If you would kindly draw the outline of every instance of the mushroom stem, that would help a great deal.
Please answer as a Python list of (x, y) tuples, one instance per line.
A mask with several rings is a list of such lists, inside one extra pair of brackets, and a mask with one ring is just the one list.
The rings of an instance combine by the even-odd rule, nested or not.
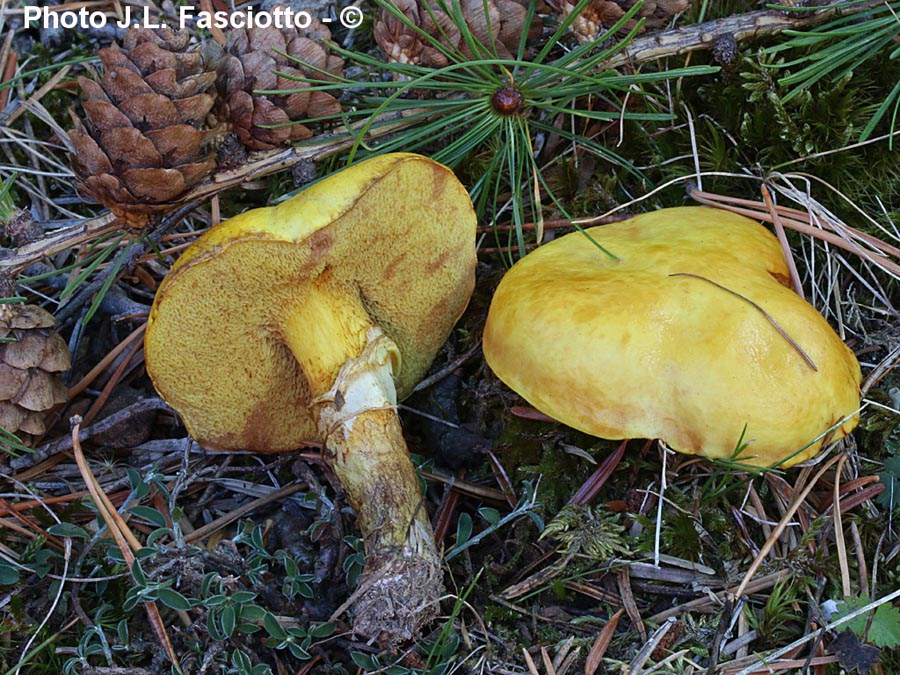
[[(357, 523), (365, 543), (366, 563), (355, 601), (354, 633), (392, 642), (414, 638), (420, 626), (436, 615), (436, 603), (442, 591), (439, 557), (431, 525), (423, 506), (419, 481), (407, 449), (396, 410), (397, 400), (393, 373), (399, 368), (400, 356), (397, 346), (369, 317), (358, 298), (348, 298), (326, 280), (294, 307), (281, 332), (313, 387), (312, 409), (333, 470), (357, 516)], [(329, 345), (327, 350), (310, 350), (304, 347), (312, 340)], [(317, 352), (315, 359), (306, 356)]]
[(441, 592), (440, 557), (436, 548), (432, 528), (423, 505), (419, 482), (405, 444), (396, 410), (396, 395), (392, 373), (398, 353), (395, 344), (375, 326), (368, 330), (366, 345), (361, 354), (343, 365), (331, 389), (314, 401), (318, 411), (318, 422), (334, 471), (347, 493), (348, 500), (356, 512), (358, 526), (365, 540), (366, 566), (360, 581), (355, 611), (354, 630), (361, 634), (390, 641), (411, 639), (424, 622), (434, 617)]

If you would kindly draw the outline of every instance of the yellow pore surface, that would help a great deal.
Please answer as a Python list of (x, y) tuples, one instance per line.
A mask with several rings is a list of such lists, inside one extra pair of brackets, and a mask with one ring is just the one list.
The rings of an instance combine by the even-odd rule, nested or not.
[[(791, 465), (814, 456), (824, 443), (849, 433), (856, 426), (861, 372), (856, 358), (817, 311), (785, 285), (790, 275), (777, 240), (757, 222), (726, 212), (697, 206), (658, 210), (622, 222), (586, 230), (590, 236), (620, 259), (612, 260), (581, 233), (572, 233), (537, 249), (517, 263), (503, 279), (493, 299), (484, 335), (484, 354), (490, 366), (503, 381), (541, 411), (577, 429), (606, 439), (660, 438), (678, 452), (731, 459), (741, 443), (747, 444), (736, 461), (759, 466)], [(814, 369), (752, 302), (767, 313), (815, 365)]]
[[(183, 254), (159, 288), (148, 324), (145, 347), (148, 372), (161, 396), (180, 413), (191, 435), (210, 449), (273, 452), (293, 449), (308, 441), (321, 441), (307, 404), (330, 383), (311, 383), (286, 342), (286, 333), (292, 332), (292, 344), (313, 346), (317, 341), (329, 356), (362, 347), (366, 320), (381, 327), (400, 349), (400, 366), (395, 378), (399, 397), (406, 396), (427, 368), (468, 301), (474, 284), (476, 219), (467, 193), (449, 169), (423, 157), (407, 154), (392, 154), (365, 161), (322, 181), (280, 205), (246, 212), (212, 229)], [(333, 305), (337, 314), (328, 331), (311, 325), (306, 336), (296, 317), (300, 307), (308, 322), (322, 309)], [(327, 299), (311, 303), (307, 298), (319, 288), (327, 289)], [(307, 364), (331, 363), (334, 359), (304, 355)]]

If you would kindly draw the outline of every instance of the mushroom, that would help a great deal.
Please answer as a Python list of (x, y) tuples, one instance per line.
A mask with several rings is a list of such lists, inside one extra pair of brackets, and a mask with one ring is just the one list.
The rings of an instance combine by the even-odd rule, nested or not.
[(787, 467), (813, 457), (825, 443), (849, 434), (858, 422), (860, 368), (856, 358), (817, 311), (789, 288), (789, 271), (777, 240), (760, 223), (722, 210), (682, 206), (640, 215), (625, 221), (566, 235), (525, 256), (503, 277), (490, 306), (483, 341), (485, 359), (500, 379), (543, 413), (581, 431), (607, 439), (656, 438), (678, 451), (760, 467)]
[(466, 306), (474, 286), (476, 218), (466, 190), (448, 168), (419, 155), (396, 153), (369, 159), (317, 183), (278, 206), (247, 211), (211, 229), (182, 254), (158, 289), (144, 338), (147, 370), (161, 396), (180, 414), (191, 436), (209, 450), (278, 452), (293, 450), (311, 441), (320, 443), (355, 512), (368, 554), (355, 603), (354, 632), (390, 644), (414, 637), (423, 622), (434, 616), (442, 587), (440, 562), (415, 471), (406, 448), (396, 410), (397, 401), (411, 393)]

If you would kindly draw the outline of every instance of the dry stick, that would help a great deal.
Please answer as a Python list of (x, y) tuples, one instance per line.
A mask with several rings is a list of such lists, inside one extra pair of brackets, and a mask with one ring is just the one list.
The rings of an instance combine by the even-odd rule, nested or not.
[[(100, 487), (88, 464), (81, 447), (79, 436), (81, 418), (77, 415), (72, 418), (72, 432), (71, 437), (74, 456), (78, 468), (99, 512), (121, 552), (126, 565), (131, 569), (135, 561), (134, 553), (142, 547), (107, 496)], [(171, 662), (178, 672), (184, 672), (179, 662), (155, 602), (149, 601), (144, 603), (151, 626)]]
[[(84, 429), (80, 429), (78, 436), (79, 442), (83, 442), (94, 436), (108, 431), (138, 415), (152, 411), (171, 411), (170, 407), (158, 397), (150, 397), (137, 402), (110, 415)], [(66, 436), (38, 447), (33, 453), (10, 459), (10, 465), (14, 470), (21, 471), (41, 462), (55, 455), (73, 449), (73, 441), (71, 436)], [(17, 475), (18, 479), (25, 480), (24, 475)]]
[(835, 543), (837, 550), (841, 575), (843, 597), (847, 598), (852, 594), (849, 568), (842, 522), (842, 512), (840, 499), (841, 477), (841, 472), (846, 461), (846, 455), (839, 455), (833, 490), (833, 523)]
[(241, 506), (184, 536), (185, 543), (192, 543), (211, 535), (217, 531), (256, 509), (269, 503), (281, 500), (307, 487), (306, 483), (296, 483), (274, 490), (266, 495)]
[[(693, 190), (689, 196), (702, 203), (724, 208), (720, 202), (741, 206), (745, 206), (751, 209), (763, 220), (768, 220), (763, 213), (758, 213), (762, 207), (759, 202), (747, 199)], [(900, 248), (894, 246), (873, 235), (842, 223), (840, 227), (855, 238), (860, 239), (880, 252), (888, 256), (900, 257)], [(808, 228), (810, 215), (809, 211), (781, 205), (777, 205), (775, 209), (782, 216), (798, 222)], [(812, 228), (820, 232), (824, 231), (817, 228)]]
[(796, 294), (804, 299), (804, 295), (800, 277), (786, 234), (777, 209), (774, 204), (771, 194), (766, 185), (762, 183), (761, 190), (765, 205), (768, 210), (772, 220), (777, 238), (782, 248), (783, 255), (789, 268), (793, 288)]
[(856, 520), (852, 520), (850, 524), (851, 531), (851, 535), (853, 539), (854, 553), (856, 557), (860, 580), (860, 589), (859, 596), (867, 594), (869, 590), (869, 582), (867, 564), (865, 557), (865, 551), (861, 539), (858, 525)]
[(694, 278), (705, 281), (745, 301), (759, 311), (784, 339), (793, 347), (812, 370), (817, 372), (817, 367), (813, 361), (791, 337), (784, 331), (773, 317), (755, 302), (744, 296), (706, 277), (700, 275), (684, 272), (686, 273), (673, 273), (669, 275), (670, 277), (679, 276)]
[(790, 506), (762, 547), (744, 576), (735, 594), (735, 598), (740, 598), (746, 591), (749, 583), (773, 547), (775, 543), (787, 527), (794, 514), (798, 510), (814, 487), (827, 470), (840, 459), (839, 455), (827, 461), (803, 490), (795, 496)]
[(669, 617), (653, 634), (634, 658), (630, 664), (626, 672), (635, 675), (639, 675), (645, 664), (670, 629), (675, 625), (676, 621), (675, 617)]
[[(181, 203), (203, 202), (222, 191), (253, 179), (263, 177), (287, 168), (305, 159), (323, 159), (350, 148), (357, 141), (353, 135), (327, 137), (316, 143), (287, 149), (255, 154), (253, 160), (235, 169), (219, 173), (193, 189), (180, 199)], [(0, 260), (0, 273), (6, 273), (13, 276), (29, 265), (76, 245), (89, 242), (101, 235), (122, 230), (121, 226), (113, 214), (108, 213), (59, 230), (37, 241), (20, 247)], [(386, 115), (385, 124), (371, 129), (368, 138), (375, 139), (397, 132), (415, 124), (417, 120), (402, 119), (392, 123)], [(351, 134), (369, 121), (349, 125)], [(408, 114), (422, 113), (418, 108)]]
[[(83, 420), (85, 424), (90, 424), (105, 405), (117, 385), (118, 385), (135, 356), (143, 347), (142, 342), (139, 341), (133, 345), (115, 370), (99, 395), (84, 415)], [(143, 354), (135, 365), (139, 365), (142, 360)]]
[(688, 26), (635, 39), (625, 50), (616, 54), (601, 65), (607, 68), (615, 68), (625, 65), (644, 62), (712, 48), (716, 39), (723, 35), (728, 35), (738, 41), (776, 35), (786, 30), (814, 27), (838, 15), (850, 15), (866, 11), (883, 4), (883, 0), (871, 0), (859, 5), (834, 4), (819, 11), (794, 13), (771, 10), (755, 11)]
[(833, 631), (855, 619), (876, 609), (880, 606), (892, 602), (900, 596), (900, 588), (883, 597), (871, 602), (856, 610), (824, 626), (819, 630), (807, 634), (791, 643), (764, 656), (760, 656), (755, 663), (736, 673), (730, 673), (730, 675), (754, 675), (758, 673), (771, 673), (774, 666), (778, 663), (776, 659), (819, 637), (821, 633)]
[[(657, 624), (671, 617), (675, 617), (694, 611), (708, 611), (713, 599), (719, 603), (724, 604), (726, 597), (736, 594), (737, 588), (733, 587), (721, 591), (711, 596), (706, 596), (698, 598), (660, 612), (648, 618), (647, 623)], [(756, 593), (772, 587), (777, 583), (788, 577), (792, 572), (788, 570), (781, 570), (750, 582), (743, 591), (747, 594)]]
[(69, 389), (68, 396), (69, 400), (74, 398), (88, 387), (133, 341), (142, 335), (146, 328), (146, 323), (142, 323), (115, 347), (77, 383)]

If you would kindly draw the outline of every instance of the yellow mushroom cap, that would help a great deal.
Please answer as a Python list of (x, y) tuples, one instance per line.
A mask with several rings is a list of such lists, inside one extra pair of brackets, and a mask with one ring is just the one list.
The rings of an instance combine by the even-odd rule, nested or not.
[[(474, 286), (476, 218), (467, 192), (448, 168), (419, 155), (396, 153), (369, 159), (319, 182), (278, 206), (248, 211), (213, 228), (183, 253), (158, 289), (144, 338), (147, 369), (160, 395), (179, 412), (192, 436), (210, 449), (270, 452), (294, 449), (306, 441), (320, 441), (314, 415), (307, 409), (314, 390), (285, 340), (285, 325), (292, 320), (291, 311), (322, 283), (330, 293), (319, 309), (347, 297), (398, 346), (400, 361), (394, 380), (399, 398), (408, 395), (424, 373), (466, 305)], [(347, 336), (317, 336), (324, 350)]]
[(608, 256), (580, 231), (548, 243), (521, 259), (503, 278), (492, 301), (484, 334), (484, 355), (498, 377), (540, 411), (572, 427), (606, 439), (659, 438), (677, 451), (761, 466), (789, 466), (813, 457), (824, 443), (847, 435), (858, 422), (860, 368), (856, 358), (816, 310), (786, 286), (790, 273), (776, 238), (757, 222), (725, 211), (693, 206), (661, 210), (586, 231), (589, 236), (619, 259)]

